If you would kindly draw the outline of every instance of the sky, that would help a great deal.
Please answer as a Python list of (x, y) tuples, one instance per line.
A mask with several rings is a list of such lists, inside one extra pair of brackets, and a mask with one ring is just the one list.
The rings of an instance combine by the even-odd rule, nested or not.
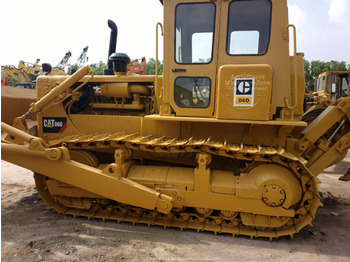
[[(118, 27), (118, 33), (117, 52), (127, 53), (131, 59), (138, 59), (144, 56), (148, 59), (155, 56), (155, 44), (156, 22), (163, 22), (163, 8), (158, 0), (102, 0), (98, 1), (86, 0), (62, 0), (58, 1), (42, 0), (33, 1), (21, 0), (0, 0), (0, 65), (17, 65), (20, 60), (34, 63), (38, 57), (44, 63), (50, 63), (54, 66), (62, 59), (66, 52), (72, 52), (72, 58), (68, 61), (74, 64), (85, 46), (89, 46), (88, 56), (90, 63), (107, 62), (110, 31), (107, 25), (108, 18), (114, 20)], [(305, 53), (305, 58), (310, 61), (315, 60), (328, 61), (332, 60), (343, 61), (350, 65), (350, 0), (288, 0), (289, 22), (295, 24), (297, 28), (297, 51)], [(160, 38), (159, 47), (159, 58), (163, 59), (162, 38)]]
[(350, 64), (350, 0), (288, 0), (289, 22), (295, 24), (297, 29), (297, 48), (299, 52), (305, 53), (305, 58), (310, 61), (312, 60), (331, 61), (329, 60), (344, 61), (348, 64)]

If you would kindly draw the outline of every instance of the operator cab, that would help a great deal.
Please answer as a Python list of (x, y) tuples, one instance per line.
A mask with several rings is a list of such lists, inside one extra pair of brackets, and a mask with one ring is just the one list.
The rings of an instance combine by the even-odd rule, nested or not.
[(314, 95), (316, 95), (319, 97), (325, 97), (334, 101), (341, 97), (347, 97), (349, 94), (349, 81), (350, 71), (328, 71), (330, 72), (325, 72), (319, 75), (315, 80), (315, 91)]
[(176, 116), (211, 117), (221, 119), (271, 120), (279, 117), (286, 106), (286, 100), (292, 101), (289, 48), (288, 40), (283, 39), (283, 33), (288, 23), (286, 1), (274, 0), (264, 0), (200, 1), (164, 0), (164, 80), (164, 95), (160, 104), (168, 104)]

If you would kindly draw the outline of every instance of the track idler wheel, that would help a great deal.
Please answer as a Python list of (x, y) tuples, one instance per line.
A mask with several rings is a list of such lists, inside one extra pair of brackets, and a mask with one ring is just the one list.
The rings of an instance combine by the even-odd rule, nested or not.
[(274, 164), (263, 164), (258, 166), (251, 170), (249, 174), (256, 185), (258, 194), (260, 195), (263, 202), (267, 205), (271, 207), (275, 207), (282, 206), (287, 209), (299, 202), (301, 198), (302, 194), (302, 188), (299, 180), (295, 174), (290, 170), (282, 166)]
[[(35, 176), (36, 186), (38, 191), (44, 188), (47, 190), (47, 194), (45, 194), (45, 199), (48, 201), (54, 201), (58, 204), (62, 204), (62, 207), (66, 207), (82, 209), (89, 209), (92, 205), (93, 201), (93, 197), (100, 197), (96, 195), (86, 191), (56, 180), (50, 179), (40, 174), (35, 173), (34, 178)], [(80, 150), (70, 150), (70, 155), (71, 159), (80, 163), (95, 167), (99, 167), (99, 162), (96, 156), (92, 153), (88, 151)], [(80, 196), (75, 198), (74, 195)], [(51, 200), (48, 199), (51, 198)]]
[[(248, 174), (253, 181), (256, 187), (257, 197), (261, 198), (261, 201), (266, 205), (273, 208), (281, 206), (286, 209), (290, 209), (300, 201), (302, 197), (302, 189), (301, 184), (297, 176), (290, 170), (282, 166), (274, 164), (262, 164), (252, 169)], [(284, 217), (282, 213), (280, 216), (270, 216), (269, 214), (261, 215), (257, 215), (249, 213), (241, 213), (240, 215), (243, 224), (247, 226), (264, 227), (270, 227), (277, 228), (286, 224), (292, 218)]]

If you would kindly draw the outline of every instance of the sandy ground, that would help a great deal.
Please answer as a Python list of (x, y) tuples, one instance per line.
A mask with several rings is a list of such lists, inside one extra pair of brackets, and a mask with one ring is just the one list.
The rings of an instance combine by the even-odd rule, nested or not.
[(59, 215), (51, 209), (45, 206), (36, 192), (31, 172), (1, 160), (1, 261), (8, 261), (350, 261), (350, 182), (339, 181), (338, 177), (345, 172), (350, 165), (350, 152), (344, 161), (333, 167), (328, 168), (319, 177), (323, 182), (320, 186), (325, 206), (319, 209), (312, 226), (308, 226), (292, 239), (285, 237), (280, 238), (271, 242), (266, 239), (251, 239), (244, 236), (233, 237), (225, 234), (215, 235), (209, 232), (198, 233), (191, 230), (181, 232), (177, 229), (169, 229), (165, 230), (160, 227), (148, 227), (144, 225), (133, 226), (129, 223), (123, 223), (119, 224), (113, 221), (103, 222), (99, 220), (89, 220), (82, 218), (73, 219), (71, 216)]

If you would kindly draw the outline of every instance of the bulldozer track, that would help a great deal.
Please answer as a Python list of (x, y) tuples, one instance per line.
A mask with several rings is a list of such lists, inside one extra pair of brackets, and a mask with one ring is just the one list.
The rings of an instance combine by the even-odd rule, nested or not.
[[(64, 146), (71, 150), (85, 150), (92, 151), (97, 149), (106, 148), (114, 149), (121, 148), (151, 152), (166, 153), (202, 152), (227, 158), (264, 163), (272, 163), (286, 167), (293, 172), (300, 182), (303, 194), (300, 201), (294, 209), (296, 214), (293, 218), (266, 216), (269, 221), (283, 221), (280, 227), (269, 227), (247, 226), (242, 223), (239, 213), (233, 214), (226, 214), (219, 210), (197, 212), (194, 208), (189, 207), (179, 210), (172, 210), (169, 214), (165, 215), (155, 211), (127, 205), (108, 200), (90, 199), (93, 203), (89, 209), (66, 207), (53, 198), (46, 185), (46, 177), (35, 173), (36, 188), (46, 204), (62, 214), (67, 214), (76, 217), (98, 218), (104, 221), (111, 220), (130, 222), (134, 225), (140, 223), (150, 226), (154, 225), (184, 229), (193, 229), (199, 231), (210, 231), (216, 233), (226, 233), (234, 235), (245, 235), (251, 237), (266, 237), (271, 240), (282, 236), (292, 236), (307, 225), (311, 225), (318, 207), (322, 206), (317, 188), (318, 180), (305, 166), (307, 162), (302, 158), (288, 153), (281, 147), (254, 146), (239, 144), (231, 144), (226, 141), (214, 141), (210, 139), (197, 139), (193, 137), (189, 139), (182, 139), (178, 138), (170, 139), (163, 137), (143, 136), (138, 133), (130, 134), (121, 132), (116, 134), (80, 135), (72, 136), (50, 142), (51, 147)], [(254, 222), (255, 214), (251, 214)]]

